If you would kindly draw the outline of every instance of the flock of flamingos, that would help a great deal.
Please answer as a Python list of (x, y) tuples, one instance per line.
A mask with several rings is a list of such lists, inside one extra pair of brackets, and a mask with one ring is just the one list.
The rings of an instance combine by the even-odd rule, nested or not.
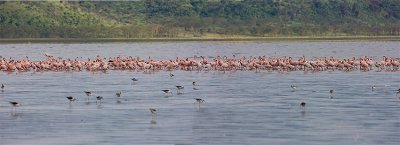
[[(296, 60), (291, 57), (273, 57), (266, 58), (265, 56), (253, 57), (248, 58), (244, 57), (236, 58), (236, 56), (228, 57), (224, 56), (222, 57), (218, 56), (209, 60), (203, 56), (190, 58), (185, 58), (170, 60), (153, 60), (150, 56), (147, 60), (143, 59), (130, 57), (114, 57), (109, 59), (98, 56), (92, 59), (90, 58), (83, 60), (78, 58), (74, 59), (64, 59), (60, 57), (55, 57), (45, 53), (45, 60), (37, 61), (32, 61), (27, 57), (19, 60), (9, 59), (0, 56), (0, 70), (9, 72), (18, 71), (24, 72), (25, 71), (80, 71), (84, 70), (91, 71), (124, 70), (141, 70), (147, 72), (159, 70), (184, 70), (189, 71), (193, 70), (202, 71), (217, 70), (221, 71), (242, 70), (250, 70), (254, 71), (265, 70), (292, 71), (300, 70), (307, 71), (314, 71), (337, 70), (348, 71), (355, 70), (366, 71), (373, 70), (380, 71), (384, 70), (389, 71), (398, 71), (400, 66), (400, 58), (390, 58), (383, 56), (381, 60), (375, 60), (371, 57), (363, 57), (357, 58), (353, 57), (348, 59), (338, 59), (333, 57), (327, 58), (319, 58), (307, 59), (303, 56)], [(10, 103), (14, 109), (22, 104), (18, 102), (11, 101)], [(157, 115), (157, 111), (154, 107), (149, 109), (153, 117)], [(202, 99), (196, 98), (196, 102), (200, 109), (200, 104), (206, 102)], [(71, 102), (78, 99), (70, 96), (66, 98)], [(103, 97), (97, 95), (96, 100), (101, 102)], [(93, 92), (85, 91), (86, 96), (91, 96)], [(301, 101), (300, 106), (304, 109), (306, 103)], [(171, 90), (162, 90), (167, 94), (172, 93)], [(176, 86), (178, 91), (184, 88), (181, 86)], [(119, 92), (115, 95), (120, 98), (121, 92)], [(5, 85), (1, 84), (1, 90), (3, 91)], [(292, 85), (291, 87), (294, 91), (296, 87)], [(134, 77), (131, 81), (138, 81)], [(195, 82), (193, 82), (193, 89), (195, 89)], [(376, 86), (372, 86), (373, 91)], [(331, 95), (334, 90), (330, 90)], [(400, 94), (400, 90), (396, 94)], [(174, 75), (170, 73), (171, 77)]]
[(0, 70), (3, 71), (35, 71), (80, 71), (84, 70), (91, 71), (122, 70), (142, 70), (148, 72), (158, 70), (185, 70), (189, 71), (194, 70), (201, 71), (218, 70), (222, 71), (241, 70), (250, 70), (254, 71), (265, 70), (294, 71), (298, 70), (309, 71), (340, 70), (346, 71), (357, 70), (366, 71), (373, 70), (380, 71), (384, 70), (391, 71), (397, 71), (400, 66), (400, 58), (391, 58), (384, 56), (379, 60), (375, 60), (371, 57), (365, 57), (341, 59), (330, 57), (308, 59), (304, 56), (302, 56), (298, 59), (294, 59), (286, 56), (282, 57), (268, 57), (262, 56), (245, 58), (247, 57), (237, 57), (233, 55), (232, 57), (220, 56), (207, 59), (203, 56), (190, 58), (179, 58), (167, 60), (155, 60), (150, 57), (145, 59), (135, 58), (130, 56), (126, 57), (117, 57), (103, 58), (99, 56), (92, 58), (84, 59), (80, 58), (70, 59), (64, 59), (60, 57), (55, 57), (45, 53), (45, 60), (33, 61), (27, 57), (17, 60), (10, 58), (8, 59), (0, 56)]

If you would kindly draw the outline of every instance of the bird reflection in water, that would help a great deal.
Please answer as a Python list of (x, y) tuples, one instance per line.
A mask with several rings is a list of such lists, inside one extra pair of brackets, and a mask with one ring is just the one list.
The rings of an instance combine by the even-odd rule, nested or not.
[(121, 100), (117, 100), (116, 102), (117, 104), (121, 104), (123, 102)]
[(11, 119), (16, 120), (20, 119), (21, 118), (23, 114), (19, 112), (13, 111), (12, 111), (10, 115), (11, 117)]

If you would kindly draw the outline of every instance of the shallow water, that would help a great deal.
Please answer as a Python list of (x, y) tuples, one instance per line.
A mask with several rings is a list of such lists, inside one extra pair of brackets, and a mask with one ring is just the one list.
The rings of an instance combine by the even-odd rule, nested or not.
[[(175, 78), (168, 77), (170, 72), (164, 71), (145, 73), (138, 71), (109, 71), (105, 73), (84, 72), (34, 72), (12, 73), (0, 72), (0, 83), (5, 83), (5, 89), (0, 92), (0, 144), (114, 144), (316, 144), (399, 144), (400, 124), (400, 95), (396, 95), (396, 90), (400, 88), (400, 72), (357, 72), (328, 71), (315, 73), (298, 71), (285, 73), (262, 71), (257, 73), (250, 71), (220, 72), (174, 71)], [(379, 59), (382, 55), (399, 58), (400, 50), (400, 42), (281, 42), (277, 43), (245, 42), (162, 42), (158, 43), (52, 44), (0, 44), (1, 56), (19, 58), (28, 56), (32, 59), (44, 59), (44, 52), (65, 58), (86, 57), (94, 57), (98, 54), (105, 57), (120, 56), (138, 56), (144, 58), (150, 56), (160, 59), (180, 57), (225, 55), (248, 56), (264, 55), (269, 56), (294, 56), (321, 57), (328, 56), (343, 57), (374, 56)], [(24, 105), (13, 111), (7, 101), (17, 101)], [(207, 102), (198, 108), (193, 98), (202, 98)], [(177, 95), (175, 85), (185, 86), (183, 94)], [(152, 118), (149, 108), (158, 108), (157, 118)], [(76, 96), (79, 100), (70, 104), (65, 96)], [(162, 89), (173, 89), (173, 96), (163, 94)], [(94, 91), (88, 102), (83, 91)], [(98, 94), (106, 99), (96, 104), (95, 98)], [(122, 90), (122, 98), (118, 99), (114, 94)], [(298, 89), (292, 93), (290, 85), (295, 84)], [(304, 111), (299, 105), (303, 101), (307, 103)], [(192, 87), (192, 80), (197, 82), (196, 91)], [(130, 78), (139, 78), (138, 82), (133, 83)], [(329, 92), (332, 88), (334, 92), (331, 100)], [(376, 91), (371, 90), (372, 85), (376, 85)]]

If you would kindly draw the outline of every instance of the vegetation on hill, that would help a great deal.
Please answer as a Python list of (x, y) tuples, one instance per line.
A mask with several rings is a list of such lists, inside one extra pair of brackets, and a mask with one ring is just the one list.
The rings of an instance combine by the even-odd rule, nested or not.
[(400, 35), (400, 0), (267, 0), (171, 0), (147, 0), (143, 1), (48, 1), (41, 2), (27, 1), (16, 2), (8, 1), (0, 2), (0, 38), (142, 38), (165, 37), (197, 37), (213, 35), (282, 36), (334, 36), (357, 35)]

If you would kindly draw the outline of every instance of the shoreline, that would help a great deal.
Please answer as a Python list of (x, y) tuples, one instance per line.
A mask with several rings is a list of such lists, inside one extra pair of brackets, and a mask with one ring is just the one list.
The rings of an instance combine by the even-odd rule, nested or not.
[(312, 42), (314, 41), (318, 42), (323, 41), (400, 41), (400, 36), (326, 36), (316, 37), (312, 36), (278, 37), (250, 37), (240, 36), (236, 37), (198, 37), (176, 38), (27, 38), (5, 39), (0, 39), (0, 44), (15, 43), (90, 43), (103, 42), (107, 43), (118, 42), (167, 42), (169, 41), (174, 42), (197, 41), (250, 41), (271, 42), (281, 42), (294, 41), (292, 42), (301, 41), (308, 41)]

